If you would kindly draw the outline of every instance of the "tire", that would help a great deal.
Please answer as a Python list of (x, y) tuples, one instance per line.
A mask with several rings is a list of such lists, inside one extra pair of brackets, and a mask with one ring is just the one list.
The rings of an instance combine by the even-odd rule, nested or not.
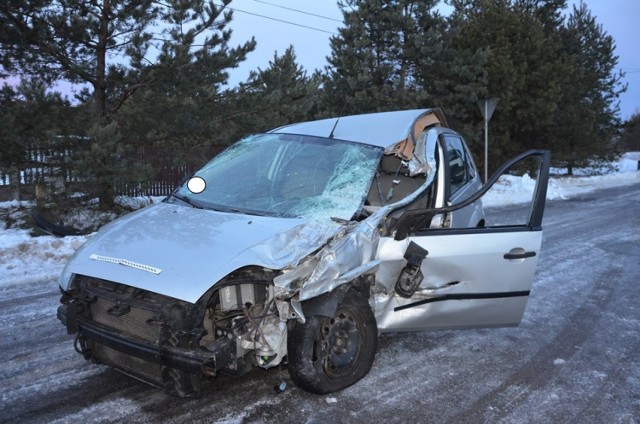
[(348, 297), (338, 306), (335, 316), (331, 318), (317, 315), (308, 317), (304, 324), (296, 322), (290, 332), (288, 339), (288, 367), (290, 375), (295, 384), (306, 391), (318, 394), (326, 394), (341, 390), (355, 383), (367, 374), (373, 363), (377, 346), (377, 327), (375, 318), (368, 304), (362, 301), (352, 300)]

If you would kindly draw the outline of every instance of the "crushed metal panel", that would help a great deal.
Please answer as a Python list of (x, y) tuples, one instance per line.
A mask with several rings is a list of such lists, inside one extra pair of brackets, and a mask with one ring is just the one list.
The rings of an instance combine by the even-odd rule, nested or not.
[(310, 249), (321, 246), (324, 241), (336, 234), (339, 230), (339, 224), (335, 223), (325, 224), (317, 222), (306, 222), (287, 231), (275, 234), (259, 243), (252, 246), (248, 249), (256, 259), (256, 263), (272, 269), (277, 269), (284, 268), (288, 266), (296, 266), (309, 253)]
[(358, 227), (341, 238), (336, 240), (321, 251), (321, 255), (319, 259), (318, 264), (300, 290), (300, 299), (305, 300), (330, 291), (342, 284), (349, 282), (377, 266), (373, 258), (375, 256), (379, 235), (376, 227), (366, 225)]
[[(299, 288), (299, 300), (303, 301), (331, 291), (337, 287), (354, 280), (360, 276), (377, 271), (381, 263), (377, 260), (378, 246), (381, 234), (380, 230), (381, 224), (391, 212), (412, 202), (429, 186), (434, 183), (435, 173), (429, 172), (424, 184), (412, 194), (393, 204), (383, 206), (365, 220), (345, 227), (323, 248), (312, 257), (303, 262), (297, 267), (287, 270), (281, 275), (275, 278), (274, 282), (277, 293), (293, 295)], [(428, 167), (435, 169), (435, 156), (437, 135), (426, 139), (427, 156), (424, 160)]]
[(419, 174), (428, 174), (433, 173), (437, 168), (436, 154), (437, 152), (437, 141), (438, 135), (437, 131), (433, 130), (432, 131), (422, 132), (417, 139), (415, 147), (408, 166), (410, 175), (415, 176)]
[[(121, 218), (105, 227), (77, 250), (73, 260), (68, 263), (59, 283), (64, 290), (69, 290), (72, 274), (86, 275), (120, 283), (194, 303), (215, 283), (230, 273), (245, 266), (260, 266), (272, 269), (280, 269), (296, 266), (305, 258), (321, 247), (342, 228), (339, 224), (332, 222), (322, 223), (296, 218), (265, 217), (223, 213), (160, 203)], [(154, 265), (163, 271), (157, 274), (114, 263), (91, 259), (92, 254), (108, 257), (125, 258), (132, 263)], [(177, 284), (187, 280), (190, 284)]]
[(442, 126), (444, 116), (438, 117), (436, 111), (441, 115), (441, 111), (435, 109), (416, 119), (415, 123), (406, 138), (399, 141), (385, 151), (386, 154), (394, 154), (405, 160), (411, 160), (414, 150), (417, 146), (417, 142), (422, 134), (427, 128), (435, 126)]
[[(380, 331), (407, 331), (451, 328), (468, 328), (494, 326), (517, 325), (523, 314), (538, 260), (538, 254), (526, 259), (508, 260), (503, 257), (503, 252), (515, 245), (523, 247), (525, 251), (540, 252), (542, 231), (485, 232), (473, 231), (467, 234), (444, 234), (412, 237), (413, 241), (429, 250), (429, 255), (422, 264), (422, 271), (425, 277), (415, 295), (408, 299), (399, 297), (387, 289), (388, 283), (377, 285), (374, 295), (375, 313)], [(383, 264), (397, 262), (404, 243), (383, 239), (380, 243), (380, 254)]]

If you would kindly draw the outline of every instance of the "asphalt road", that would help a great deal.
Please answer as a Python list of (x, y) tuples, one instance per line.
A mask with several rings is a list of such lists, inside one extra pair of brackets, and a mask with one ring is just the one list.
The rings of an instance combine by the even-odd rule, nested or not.
[[(358, 384), (330, 396), (314, 396), (290, 385), (283, 394), (275, 394), (272, 387), (288, 377), (287, 370), (255, 370), (239, 379), (224, 377), (214, 380), (200, 399), (169, 398), (161, 392), (102, 365), (85, 362), (73, 349), (73, 341), (55, 317), (59, 294), (54, 280), (27, 286), (5, 286), (0, 288), (0, 422), (140, 422), (163, 423), (200, 422), (305, 422), (316, 423), (339, 422), (520, 423), (639, 423), (640, 415), (640, 184), (630, 186), (599, 191), (583, 197), (548, 203), (544, 221), (543, 249), (524, 321), (516, 328), (413, 333), (382, 335), (372, 371)], [(521, 213), (522, 209), (509, 209), (502, 214)]]

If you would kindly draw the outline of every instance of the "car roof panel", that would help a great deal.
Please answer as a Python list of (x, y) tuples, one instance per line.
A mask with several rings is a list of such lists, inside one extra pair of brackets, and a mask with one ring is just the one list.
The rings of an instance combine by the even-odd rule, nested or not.
[[(333, 138), (388, 148), (419, 134), (427, 124), (436, 123), (440, 126), (448, 126), (441, 110), (437, 108), (431, 109), (418, 109), (354, 115), (291, 124), (274, 129), (268, 132), (307, 135), (322, 137), (329, 137), (333, 130)], [(420, 119), (432, 114), (435, 120), (427, 121)]]

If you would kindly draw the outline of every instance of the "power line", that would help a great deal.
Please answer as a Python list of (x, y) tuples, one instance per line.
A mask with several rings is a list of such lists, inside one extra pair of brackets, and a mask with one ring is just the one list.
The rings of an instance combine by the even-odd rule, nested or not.
[(321, 15), (308, 12), (301, 10), (283, 6), (260, 0), (253, 0), (256, 2), (261, 3), (280, 8), (304, 14), (311, 16), (322, 18), (328, 20), (337, 22), (342, 23), (342, 20), (340, 20)]
[(231, 7), (220, 4), (215, 5), (237, 12), (239, 12), (258, 17), (287, 24), (304, 28), (333, 35), (338, 35), (337, 33), (310, 26), (305, 25), (292, 22), (268, 16), (246, 11)]

